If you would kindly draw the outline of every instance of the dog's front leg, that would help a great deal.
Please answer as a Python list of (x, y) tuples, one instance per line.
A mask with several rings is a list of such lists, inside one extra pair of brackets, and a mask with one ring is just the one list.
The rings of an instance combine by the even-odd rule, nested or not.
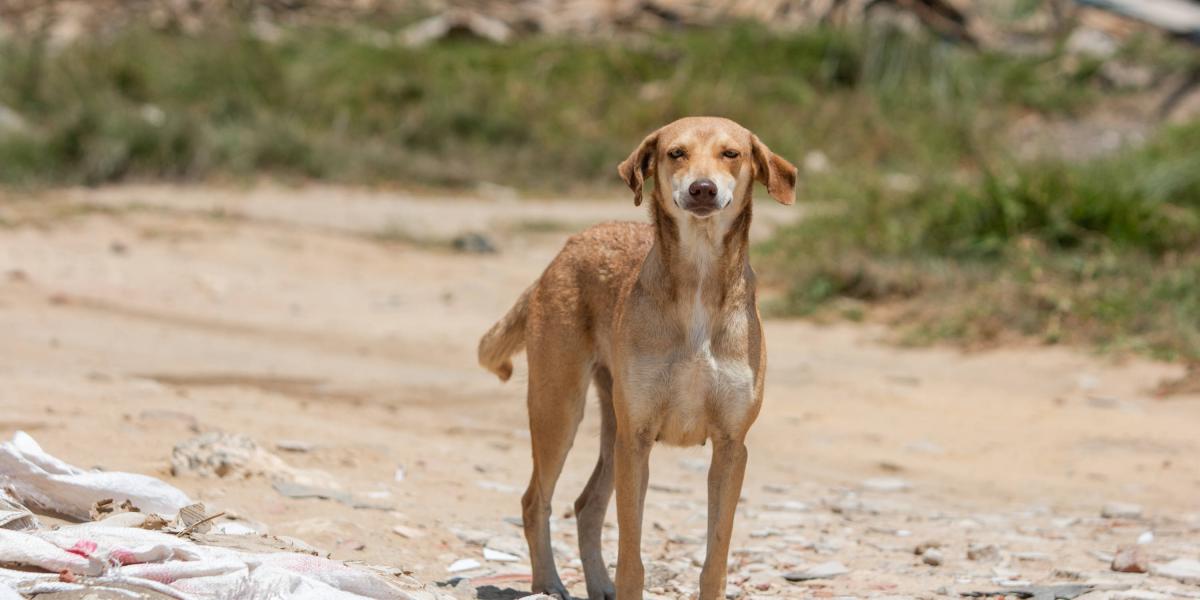
[(708, 478), (708, 521), (706, 559), (701, 573), (699, 600), (719, 600), (725, 598), (728, 554), (735, 512), (742, 488), (747, 456), (747, 451), (742, 439), (720, 438), (714, 435), (712, 455)]
[(641, 432), (629, 432), (628, 428), (618, 427), (617, 439), (614, 447), (618, 526), (619, 530), (616, 588), (618, 600), (643, 600), (644, 568), (640, 551), (640, 545), (644, 504), (649, 472), (649, 456), (654, 439)]

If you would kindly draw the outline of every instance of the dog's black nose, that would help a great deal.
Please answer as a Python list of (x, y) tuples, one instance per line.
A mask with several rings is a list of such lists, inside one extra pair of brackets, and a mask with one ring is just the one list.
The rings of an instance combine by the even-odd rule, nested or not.
[(716, 198), (717, 192), (717, 188), (714, 182), (708, 179), (698, 179), (689, 186), (689, 195), (694, 199), (704, 201), (710, 201)]
[(716, 186), (712, 179), (697, 179), (696, 181), (692, 181), (690, 186), (688, 186), (688, 192), (692, 198), (699, 200), (711, 200), (716, 197)]

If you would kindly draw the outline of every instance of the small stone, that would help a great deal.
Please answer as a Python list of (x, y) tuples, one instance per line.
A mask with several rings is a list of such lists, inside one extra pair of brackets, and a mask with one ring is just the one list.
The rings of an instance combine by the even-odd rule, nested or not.
[(991, 562), (997, 561), (1001, 558), (999, 549), (995, 545), (987, 544), (970, 544), (967, 550), (967, 558), (972, 561)]
[(1144, 545), (1152, 543), (1154, 541), (1155, 537), (1152, 531), (1145, 531), (1137, 537), (1136, 543), (1140, 545)]
[(1148, 571), (1149, 565), (1147, 556), (1139, 546), (1123, 546), (1117, 550), (1112, 560), (1111, 567), (1113, 571), (1129, 573), (1144, 573)]
[(836, 577), (848, 573), (849, 569), (844, 565), (837, 561), (829, 561), (831, 562), (822, 563), (806, 569), (785, 574), (784, 578), (792, 582)]
[(924, 563), (931, 566), (938, 566), (942, 564), (943, 560), (943, 556), (941, 551), (935, 548), (929, 548), (921, 556)]
[(1177, 559), (1168, 563), (1152, 565), (1152, 570), (1153, 574), (1160, 576), (1173, 578), (1183, 583), (1200, 584), (1200, 561), (1189, 559)]
[(426, 537), (426, 533), (418, 529), (402, 525), (393, 526), (393, 532), (407, 539), (418, 539)]
[(455, 250), (465, 253), (480, 254), (493, 254), (498, 252), (496, 245), (490, 238), (482, 234), (473, 232), (464, 234), (454, 238), (452, 243)]
[(1136, 519), (1142, 516), (1143, 510), (1140, 505), (1130, 503), (1114, 502), (1109, 502), (1102, 507), (1101, 516), (1105, 518), (1116, 519)]
[(877, 478), (871, 478), (863, 481), (861, 485), (863, 489), (878, 492), (894, 492), (905, 491), (911, 489), (911, 484), (903, 479), (887, 477), (881, 477)]
[(742, 589), (732, 584), (727, 584), (725, 591), (725, 598), (728, 600), (736, 600), (741, 597), (743, 593)]
[(924, 554), (931, 550), (937, 549), (941, 547), (941, 543), (936, 541), (925, 541), (914, 547), (913, 553), (919, 556)]
[(1018, 560), (1031, 562), (1046, 561), (1050, 561), (1052, 557), (1048, 554), (1043, 552), (1037, 552), (1029, 551), (1027, 552), (1015, 552), (1012, 556)]

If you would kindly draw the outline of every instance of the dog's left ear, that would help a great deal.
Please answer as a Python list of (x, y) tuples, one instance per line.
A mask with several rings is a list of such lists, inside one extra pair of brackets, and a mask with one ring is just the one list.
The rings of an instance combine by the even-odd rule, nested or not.
[(778, 202), (785, 205), (793, 205), (795, 198), (795, 188), (797, 177), (797, 168), (789, 162), (774, 153), (754, 135), (752, 135), (752, 153), (755, 179), (767, 187), (768, 193)]
[(634, 200), (635, 206), (640, 206), (642, 199), (642, 192), (645, 179), (653, 174), (659, 136), (657, 131), (645, 138), (629, 157), (628, 157), (618, 165), (618, 173), (634, 193)]

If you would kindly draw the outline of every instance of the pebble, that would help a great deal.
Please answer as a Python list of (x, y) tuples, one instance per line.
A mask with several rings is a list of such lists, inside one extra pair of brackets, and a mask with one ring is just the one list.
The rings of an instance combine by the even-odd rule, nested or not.
[(783, 576), (789, 581), (803, 581), (836, 577), (848, 573), (849, 569), (839, 561), (828, 561), (800, 571), (789, 572)]
[(1136, 519), (1141, 517), (1143, 513), (1142, 507), (1136, 504), (1119, 502), (1109, 502), (1102, 507), (1101, 514), (1102, 517), (1112, 519)]
[(1155, 537), (1153, 531), (1145, 531), (1137, 537), (1136, 543), (1140, 545), (1150, 544), (1154, 541)]
[(997, 561), (1001, 558), (999, 549), (994, 545), (988, 544), (984, 545), (978, 544), (971, 544), (967, 550), (967, 558), (973, 561), (990, 562)]
[(922, 560), (925, 564), (932, 566), (940, 566), (943, 562), (943, 556), (941, 551), (935, 548), (930, 548), (921, 554)]
[(1142, 549), (1138, 546), (1123, 546), (1117, 550), (1111, 563), (1111, 568), (1113, 571), (1129, 573), (1144, 573), (1148, 571), (1148, 559)]
[(899, 478), (883, 477), (873, 478), (865, 480), (861, 483), (862, 488), (866, 490), (878, 492), (894, 492), (905, 491), (911, 489), (912, 485), (905, 480)]
[(402, 525), (393, 526), (393, 532), (407, 539), (418, 539), (426, 537), (426, 533), (418, 529)]
[(1182, 558), (1163, 564), (1159, 564), (1153, 565), (1152, 572), (1156, 575), (1173, 578), (1183, 583), (1200, 584), (1200, 561)]

